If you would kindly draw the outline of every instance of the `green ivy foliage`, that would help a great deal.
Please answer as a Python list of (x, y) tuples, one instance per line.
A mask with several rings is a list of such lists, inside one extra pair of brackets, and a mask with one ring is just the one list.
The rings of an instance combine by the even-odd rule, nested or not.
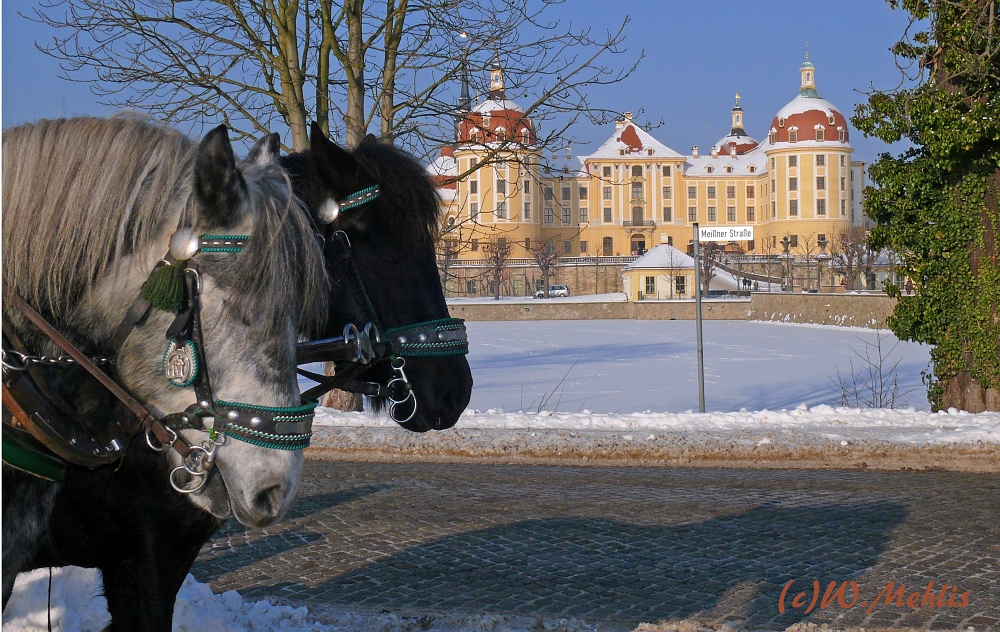
[(1000, 388), (1000, 328), (997, 309), (1000, 304), (1000, 274), (994, 245), (984, 238), (999, 227), (997, 208), (1000, 161), (1000, 29), (993, 0), (890, 0), (890, 5), (909, 12), (918, 31), (892, 48), (898, 59), (924, 72), (914, 87), (871, 94), (867, 104), (859, 105), (852, 121), (862, 133), (890, 142), (907, 141), (913, 146), (900, 155), (882, 154), (869, 170), (872, 186), (865, 189), (865, 211), (876, 223), (868, 238), (875, 249), (891, 248), (900, 255), (905, 273), (918, 289), (913, 296), (904, 296), (892, 285), (887, 291), (899, 300), (888, 325), (899, 338), (932, 344), (933, 370), (927, 377), (929, 399), (935, 408), (940, 406), (944, 383), (966, 369), (985, 388)]

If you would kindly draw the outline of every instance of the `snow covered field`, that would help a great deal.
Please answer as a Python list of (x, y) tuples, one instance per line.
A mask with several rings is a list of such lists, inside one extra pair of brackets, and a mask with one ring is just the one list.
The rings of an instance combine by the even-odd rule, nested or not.
[[(747, 437), (765, 446), (786, 432), (800, 441), (887, 441), (913, 445), (964, 443), (1000, 444), (1000, 413), (972, 415), (955, 411), (928, 412), (920, 372), (928, 367), (929, 349), (912, 343), (898, 343), (883, 331), (881, 338), (886, 370), (898, 361), (899, 408), (869, 410), (839, 407), (841, 390), (835, 383), (838, 369), (843, 376), (863, 367), (858, 354), (873, 353), (881, 335), (869, 330), (764, 323), (705, 321), (704, 330), (707, 411), (704, 415), (694, 412), (698, 408), (694, 323), (686, 321), (538, 321), (532, 322), (469, 322), (470, 360), (476, 383), (471, 403), (457, 427), (489, 433), (521, 432), (521, 438), (570, 430), (614, 434), (617, 442), (655, 442), (662, 432), (689, 437), (724, 434)], [(397, 614), (328, 613), (320, 624), (303, 609), (246, 601), (234, 592), (217, 595), (188, 576), (176, 606), (174, 631), (297, 630), (323, 632), (350, 630), (412, 630), (419, 623)], [(106, 607), (93, 571), (78, 569), (56, 570), (53, 585), (53, 630), (100, 630), (107, 622)], [(40, 571), (20, 577), (4, 619), (3, 632), (45, 631), (48, 572)], [(336, 429), (381, 431), (405, 439), (417, 436), (398, 429), (385, 417), (321, 410), (317, 418), (317, 441)], [(447, 621), (448, 630), (536, 630), (536, 620), (469, 614)], [(551, 629), (571, 631), (590, 629), (574, 621), (555, 621)], [(447, 442), (449, 432), (436, 435)]]
[[(585, 410), (603, 413), (676, 412), (698, 409), (697, 368), (695, 324), (691, 321), (596, 320), (592, 321), (467, 322), (475, 386), (470, 409), (539, 410), (574, 412)], [(772, 410), (818, 404), (839, 405), (841, 392), (836, 383), (838, 369), (843, 376), (862, 366), (856, 352), (871, 353), (881, 334), (874, 330), (737, 321), (705, 321), (703, 327), (706, 411)], [(886, 371), (898, 360), (899, 393), (904, 394), (897, 406), (928, 410), (920, 373), (929, 366), (929, 348), (915, 343), (900, 343), (887, 332), (881, 332)]]

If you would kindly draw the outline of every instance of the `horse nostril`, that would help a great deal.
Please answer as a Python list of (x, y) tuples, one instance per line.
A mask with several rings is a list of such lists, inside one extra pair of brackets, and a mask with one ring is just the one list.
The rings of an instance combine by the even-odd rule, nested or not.
[(253, 504), (253, 509), (258, 515), (267, 516), (276, 516), (282, 511), (284, 494), (280, 485), (275, 485), (259, 492), (254, 499)]

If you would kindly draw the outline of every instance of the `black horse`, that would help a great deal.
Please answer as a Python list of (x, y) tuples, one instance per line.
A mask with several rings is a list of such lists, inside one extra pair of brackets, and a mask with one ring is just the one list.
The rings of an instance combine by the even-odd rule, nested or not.
[[(372, 311), (387, 333), (417, 323), (445, 321), (449, 316), (437, 272), (434, 247), (438, 218), (437, 194), (421, 165), (389, 144), (368, 138), (352, 153), (335, 146), (314, 127), (310, 151), (281, 159), (292, 177), (293, 188), (317, 219), (329, 244), (341, 230), (351, 242), (350, 252), (368, 298), (359, 295), (347, 278), (352, 272), (340, 252), (327, 248), (327, 267), (334, 285), (326, 330), (330, 336), (340, 335), (346, 323), (365, 324)], [(202, 546), (224, 523), (171, 490), (163, 461), (144, 446), (133, 444), (118, 468), (69, 468), (38, 552), (25, 569), (71, 565), (100, 568), (112, 621), (109, 630), (170, 630), (176, 594)], [(403, 427), (415, 431), (450, 428), (468, 404), (472, 386), (471, 370), (463, 354), (420, 356), (406, 356), (406, 373), (413, 396), (402, 404)], [(378, 197), (362, 205), (344, 211), (330, 224), (321, 223), (330, 203), (376, 185), (381, 188)], [(386, 386), (396, 377), (390, 357), (370, 365), (357, 379)], [(377, 408), (386, 406), (386, 392), (372, 399)], [(405, 410), (416, 401), (417, 410)]]
[[(396, 359), (383, 358), (357, 378), (385, 385), (399, 375), (392, 367), (405, 363), (405, 372), (412, 395), (391, 413), (406, 429), (418, 432), (451, 428), (469, 403), (473, 381), (469, 365), (463, 354), (434, 349), (431, 343), (427, 352), (413, 351), (409, 344), (399, 345), (408, 332), (415, 341), (421, 335), (445, 338), (446, 331), (434, 331), (434, 323), (447, 323), (437, 329), (451, 328), (436, 262), (435, 242), (439, 225), (438, 194), (423, 168), (408, 154), (369, 135), (350, 153), (327, 139), (317, 124), (312, 125), (310, 150), (281, 158), (282, 165), (289, 171), (295, 192), (311, 211), (325, 239), (328, 270), (336, 299), (330, 305), (328, 336), (340, 336), (345, 322), (364, 324), (368, 317), (377, 321), (394, 346)], [(371, 400), (376, 410), (386, 407), (390, 394), (383, 390)], [(346, 236), (352, 259), (345, 258), (338, 232)]]

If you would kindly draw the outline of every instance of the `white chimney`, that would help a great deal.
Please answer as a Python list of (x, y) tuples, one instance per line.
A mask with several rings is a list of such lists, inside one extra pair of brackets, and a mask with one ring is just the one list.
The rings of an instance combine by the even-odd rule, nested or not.
[(693, 158), (697, 158), (699, 157), (698, 150), (698, 146), (696, 145), (692, 147), (692, 156)]
[(711, 151), (711, 157), (714, 158), (718, 157), (718, 147), (716, 146), (712, 146)]
[(734, 143), (730, 143), (730, 156), (734, 158), (737, 154), (736, 149), (736, 144)]

